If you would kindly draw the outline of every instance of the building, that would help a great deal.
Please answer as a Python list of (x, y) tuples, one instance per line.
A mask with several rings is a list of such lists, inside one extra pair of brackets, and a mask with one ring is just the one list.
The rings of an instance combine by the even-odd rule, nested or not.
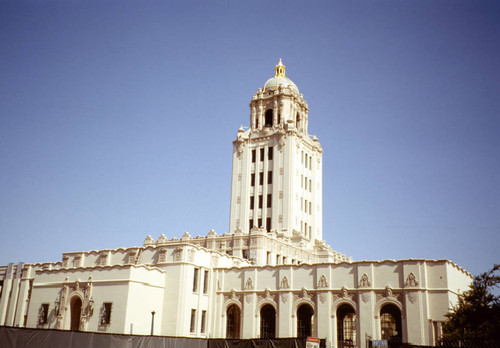
[(322, 149), (317, 138), (308, 136), (308, 106), (296, 85), (285, 75), (285, 67), (280, 60), (275, 73), (253, 97), (250, 103), (250, 128), (240, 128), (233, 144), (233, 158), (229, 233), (218, 235), (213, 229), (205, 236), (192, 237), (187, 232), (180, 238), (167, 239), (163, 234), (156, 240), (148, 235), (141, 247), (136, 247), (63, 253), (61, 260), (52, 263), (10, 264), (0, 268), (0, 325), (45, 329), (49, 328), (114, 333), (149, 334), (154, 320), (154, 335), (207, 338), (257, 338), (314, 336), (327, 339), (328, 347), (364, 347), (367, 340), (392, 338), (416, 344), (433, 344), (438, 340), (444, 315), (471, 281), (471, 274), (448, 260), (412, 260), (356, 261), (331, 249), (322, 239)]

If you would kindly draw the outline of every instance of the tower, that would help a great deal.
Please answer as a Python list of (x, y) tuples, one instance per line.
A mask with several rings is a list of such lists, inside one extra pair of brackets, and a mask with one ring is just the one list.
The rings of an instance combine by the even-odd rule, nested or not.
[(285, 74), (285, 67), (280, 60), (275, 69), (275, 76), (271, 78), (254, 94), (250, 103), (250, 126), (246, 131), (242, 126), (238, 131), (237, 138), (233, 143), (233, 155), (230, 218), (230, 233), (252, 233), (252, 231), (263, 231), (283, 236), (301, 244), (305, 247), (314, 245), (315, 240), (322, 240), (322, 148), (315, 136), (310, 137), (308, 133), (308, 105), (296, 85)]

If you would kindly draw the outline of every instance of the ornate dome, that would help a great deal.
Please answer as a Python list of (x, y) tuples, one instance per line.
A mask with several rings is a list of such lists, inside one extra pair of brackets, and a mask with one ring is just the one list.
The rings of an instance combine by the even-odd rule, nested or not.
[(285, 66), (282, 64), (281, 57), (279, 63), (275, 68), (276, 72), (275, 77), (268, 79), (263, 88), (264, 92), (269, 91), (273, 91), (277, 89), (279, 85), (283, 85), (285, 87), (289, 87), (299, 93), (298, 87), (295, 84), (295, 83), (285, 76)]

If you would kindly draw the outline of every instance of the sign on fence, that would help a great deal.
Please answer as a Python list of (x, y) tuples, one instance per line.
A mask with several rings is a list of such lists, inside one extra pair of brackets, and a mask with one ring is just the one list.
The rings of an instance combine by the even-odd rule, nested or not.
[(320, 338), (308, 337), (306, 341), (306, 348), (319, 348), (320, 346)]
[(378, 347), (387, 348), (388, 346), (388, 341), (386, 340), (372, 340), (372, 347)]

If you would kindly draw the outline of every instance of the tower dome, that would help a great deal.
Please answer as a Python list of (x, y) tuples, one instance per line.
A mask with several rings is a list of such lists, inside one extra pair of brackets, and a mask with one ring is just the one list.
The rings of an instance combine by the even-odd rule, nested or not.
[(285, 66), (282, 64), (281, 57), (278, 64), (275, 68), (276, 74), (275, 72), (275, 77), (268, 79), (263, 88), (264, 92), (269, 91), (273, 91), (277, 89), (279, 85), (283, 85), (284, 87), (288, 87), (292, 89), (299, 94), (299, 91), (295, 83), (285, 76)]

